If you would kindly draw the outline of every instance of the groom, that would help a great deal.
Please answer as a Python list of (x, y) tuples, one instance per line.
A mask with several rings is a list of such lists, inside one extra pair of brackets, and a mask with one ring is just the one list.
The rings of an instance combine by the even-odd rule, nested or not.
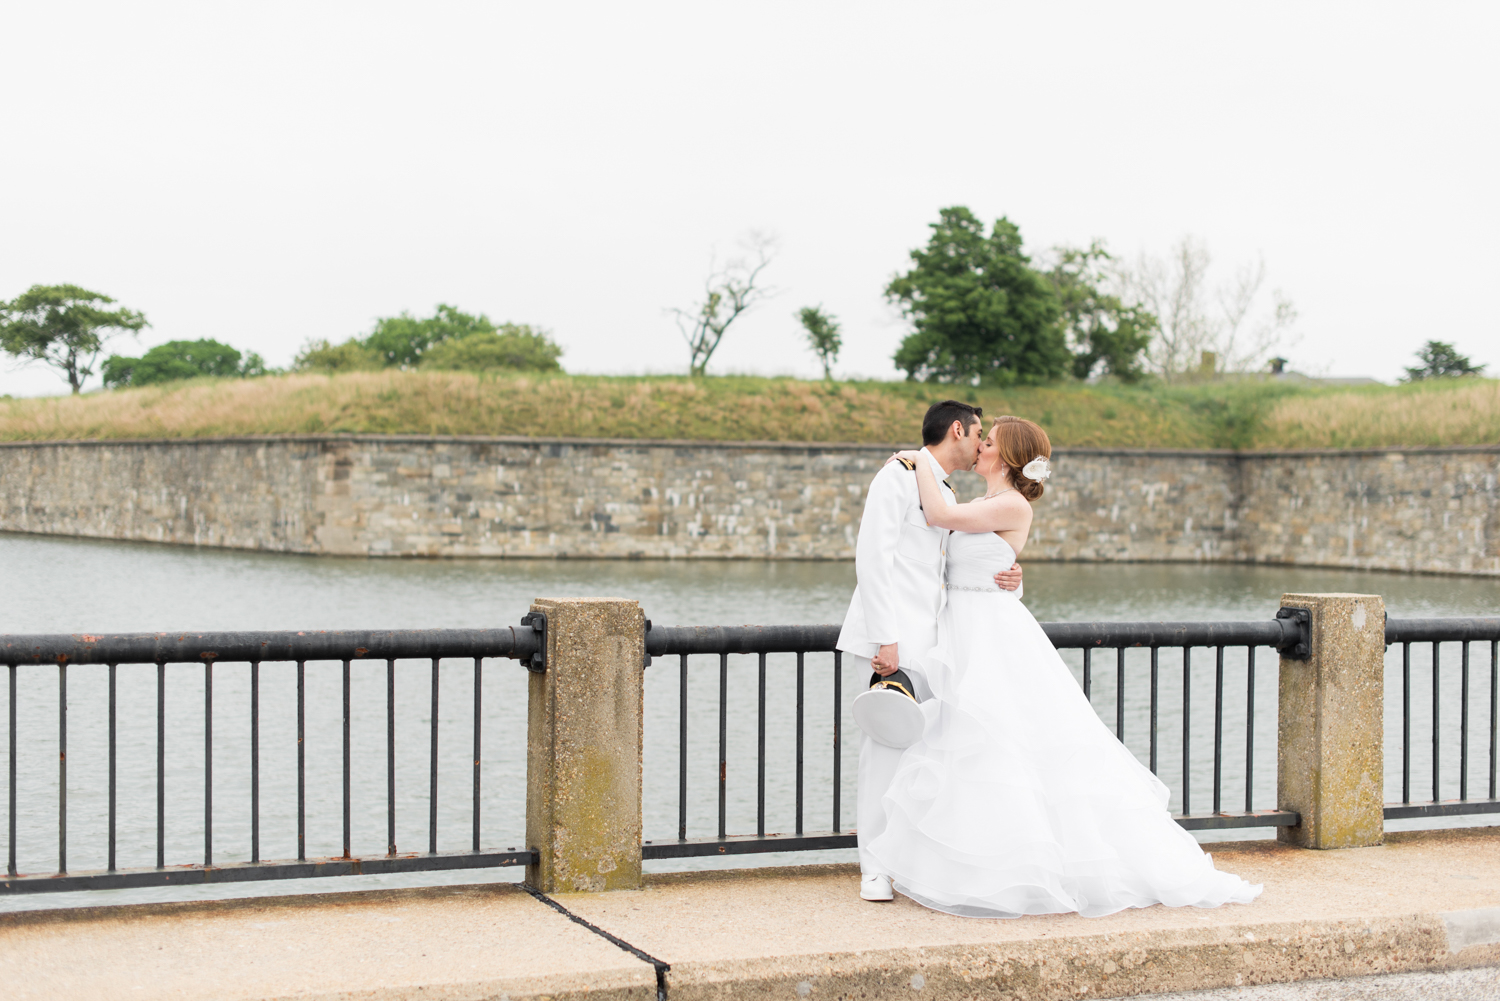
[[(921, 663), (937, 639), (937, 620), (944, 601), (943, 576), (949, 531), (928, 526), (920, 505), (915, 472), (899, 462), (887, 462), (876, 475), (867, 492), (856, 547), (856, 587), (836, 646), (857, 669), (868, 665), (876, 674), (887, 678), (899, 669), (909, 677), (918, 701), (932, 697)], [(888, 902), (893, 896), (890, 875), (877, 871), (866, 846), (886, 828), (886, 817), (882, 799), (893, 777), (902, 752), (864, 735), (861, 743), (858, 780), (857, 826), (862, 876), (861, 898)], [(952, 399), (931, 405), (922, 421), (923, 458), (930, 463), (949, 504), (957, 501), (945, 477), (955, 469), (972, 469), (983, 439), (981, 409)], [(1005, 590), (1016, 590), (1022, 578), (1017, 565), (996, 575), (996, 583)]]

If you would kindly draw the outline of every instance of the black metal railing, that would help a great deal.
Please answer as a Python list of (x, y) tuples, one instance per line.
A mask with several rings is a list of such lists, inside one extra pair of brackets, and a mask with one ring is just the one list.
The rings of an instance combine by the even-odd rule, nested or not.
[[(649, 840), (643, 847), (644, 858), (651, 859), (853, 847), (857, 836), (842, 830), (842, 657), (834, 647), (840, 630), (836, 624), (814, 626), (648, 627), (646, 643), (648, 657), (675, 657), (678, 677), (677, 838)], [(1181, 650), (1183, 766), (1178, 823), (1188, 829), (1290, 826), (1299, 822), (1296, 812), (1254, 809), (1255, 649), (1260, 647), (1306, 657), (1309, 642), (1307, 617), (1291, 613), (1262, 622), (1148, 622), (1042, 623), (1042, 627), (1056, 648), (1082, 650), (1082, 683), (1086, 695), (1092, 696), (1093, 657), (1099, 650), (1115, 650), (1116, 679), (1115, 735), (1124, 741), (1127, 648), (1148, 648), (1150, 661), (1149, 768), (1157, 772), (1160, 650)], [(689, 837), (689, 657), (709, 655), (717, 659), (717, 832)], [(795, 697), (779, 700), (795, 713), (793, 832), (767, 833), (767, 656), (773, 654), (795, 654)], [(756, 742), (756, 824), (754, 832), (730, 833), (727, 822), (729, 779), (728, 730), (732, 658), (755, 658)], [(830, 829), (813, 833), (804, 831), (807, 698), (804, 683), (810, 654), (829, 655), (832, 696)], [(1192, 650), (1207, 647), (1215, 652), (1213, 811), (1191, 814), (1191, 694)], [(1247, 664), (1245, 811), (1224, 811), (1222, 779), (1224, 758), (1225, 648), (1245, 647)]]
[[(1387, 803), (1384, 810), (1386, 820), (1479, 814), (1500, 812), (1500, 800), (1497, 796), (1497, 754), (1500, 750), (1500, 730), (1497, 726), (1500, 686), (1500, 617), (1391, 619), (1385, 625), (1386, 646), (1400, 645), (1401, 671), (1401, 801)], [(1416, 748), (1413, 737), (1413, 646), (1419, 644), (1429, 647), (1430, 695), (1430, 740), (1431, 800), (1413, 802), (1413, 753)], [(1485, 796), (1470, 798), (1471, 729), (1473, 698), (1471, 646), (1488, 644), (1488, 770)], [(1442, 729), (1444, 695), (1450, 703), (1457, 696), (1459, 717), (1458, 778), (1455, 797), (1444, 797)], [(1446, 691), (1454, 686), (1444, 676), (1442, 652), (1445, 645), (1458, 645), (1459, 676), (1456, 692)]]
[[(15, 893), (506, 866), (534, 862), (533, 850), (481, 848), (481, 697), (484, 660), (505, 657), (542, 671), (545, 620), (529, 615), (518, 628), (352, 632), (198, 633), (0, 637), (0, 663), (9, 668), (9, 862), (0, 892)], [(676, 658), (677, 798), (675, 838), (655, 838), (642, 846), (646, 860), (854, 847), (856, 835), (843, 829), (844, 660), (835, 647), (839, 626), (654, 627), (647, 623), (646, 660)], [(1112, 650), (1113, 714), (1114, 733), (1124, 743), (1131, 714), (1145, 730), (1128, 734), (1154, 774), (1165, 762), (1161, 755), (1163, 706), (1180, 715), (1181, 768), (1176, 821), (1187, 829), (1274, 827), (1299, 823), (1293, 812), (1256, 808), (1256, 652), (1269, 649), (1291, 658), (1308, 656), (1311, 629), (1306, 611), (1282, 608), (1275, 619), (1246, 622), (1042, 623), (1042, 628), (1058, 650), (1078, 652), (1075, 666), (1086, 697), (1095, 702), (1097, 659)], [(1387, 819), (1500, 812), (1497, 780), (1500, 618), (1388, 620), (1385, 642), (1402, 646), (1402, 800), (1385, 807)], [(18, 674), (27, 667), (57, 671), (57, 869), (45, 875), (18, 873)], [(107, 819), (104, 869), (81, 873), (68, 870), (68, 689), (70, 669), (104, 667), (107, 687)], [(117, 670), (124, 665), (154, 666), (155, 866), (117, 867)], [(267, 664), (296, 665), (296, 859), (261, 859), (261, 667)], [(248, 861), (217, 864), (214, 840), (214, 672), (227, 664), (244, 664), (248, 683)], [(168, 667), (182, 665), (202, 668), (202, 861), (168, 857)], [(308, 858), (307, 663), (341, 664), (342, 715), (336, 736), (341, 742), (342, 854)], [(386, 853), (356, 857), (352, 835), (351, 663), (384, 660)], [(473, 662), (471, 831), (466, 849), (438, 851), (439, 675), (454, 658)], [(414, 660), (430, 673), (426, 852), (399, 852), (397, 845), (397, 664)], [(693, 657), (712, 657), (717, 671), (706, 704), (716, 710), (716, 811), (690, 812), (690, 686), (702, 683), (689, 667)], [(755, 824), (752, 830), (730, 831), (731, 692), (754, 683)], [(1430, 644), (1432, 801), (1412, 803), (1412, 646)], [(1472, 644), (1489, 644), (1487, 797), (1470, 799), (1472, 671)], [(774, 748), (793, 762), (789, 833), (769, 831), (768, 724), (776, 712), (793, 713), (788, 748)], [(1456, 687), (1460, 713), (1457, 798), (1443, 798), (1440, 730), (1446, 687)], [(1194, 769), (1194, 746), (1203, 747), (1207, 736), (1194, 726), (1193, 682), (1208, 683), (1196, 650), (1213, 657), (1212, 771)], [(817, 774), (830, 777), (827, 802), (809, 803), (807, 724), (817, 715), (828, 758)], [(1243, 708), (1244, 810), (1224, 810), (1231, 794), (1225, 778)], [(1212, 784), (1212, 811), (1193, 814), (1194, 775)], [(1459, 643), (1456, 686), (1442, 672), (1442, 645)], [(772, 689), (767, 658), (775, 656), (781, 669), (794, 666), (794, 682)], [(1244, 665), (1244, 698), (1231, 697), (1230, 671)], [(822, 710), (808, 694), (809, 679), (828, 694)], [(829, 825), (805, 823), (808, 816), (826, 808)], [(1180, 690), (1163, 682), (1180, 665)]]
[[(404, 872), (527, 864), (535, 855), (527, 849), (486, 850), (481, 847), (481, 694), (484, 661), (489, 658), (531, 659), (539, 650), (538, 631), (530, 626), (498, 629), (184, 633), (0, 637), (0, 662), (9, 668), (9, 743), (8, 866), (0, 892), (17, 893)], [(18, 671), (28, 665), (55, 668), (58, 682), (57, 865), (55, 873), (40, 875), (18, 873)], [(71, 873), (68, 864), (68, 689), (70, 669), (95, 665), (108, 670), (106, 867), (98, 872)], [(117, 669), (122, 665), (155, 665), (155, 867), (117, 868)], [(260, 666), (279, 662), (296, 663), (296, 860), (266, 861), (261, 858)], [(306, 664), (321, 661), (342, 663), (342, 854), (323, 858), (307, 858)], [(247, 664), (249, 692), (249, 862), (214, 864), (214, 686), (216, 667), (233, 663)], [(202, 665), (203, 801), (201, 863), (167, 858), (167, 666)], [(387, 850), (383, 855), (355, 857), (351, 837), (351, 662), (386, 661)], [(438, 852), (439, 677), (443, 659), (470, 659), (473, 668), (472, 837), (467, 850)], [(427, 660), (431, 675), (427, 852), (399, 852), (396, 841), (396, 689), (397, 661)]]
[[(784, 851), (800, 851), (855, 847), (855, 834), (842, 832), (842, 655), (834, 648), (840, 627), (825, 625), (711, 627), (651, 627), (648, 622), (646, 647), (648, 658), (678, 658), (678, 837), (674, 840), (651, 840), (643, 844), (643, 858), (658, 859)], [(717, 657), (717, 835), (689, 838), (689, 656), (708, 655)], [(767, 833), (767, 657), (771, 654), (795, 654), (795, 724), (793, 832)], [(730, 656), (748, 655), (756, 657), (756, 828), (753, 834), (728, 834)], [(808, 654), (828, 654), (831, 668), (831, 781), (830, 828), (810, 834), (804, 830), (806, 807), (806, 679)]]
[[(1272, 620), (1221, 622), (1136, 622), (1042, 623), (1044, 631), (1057, 649), (1082, 651), (1081, 681), (1085, 697), (1094, 702), (1094, 654), (1114, 650), (1114, 732), (1124, 743), (1128, 679), (1126, 651), (1135, 647), (1148, 651), (1148, 766), (1155, 775), (1161, 765), (1159, 720), (1162, 703), (1163, 649), (1178, 652), (1181, 682), (1176, 708), (1180, 713), (1180, 744), (1181, 762), (1177, 822), (1188, 830), (1294, 826), (1300, 821), (1296, 812), (1255, 808), (1256, 650), (1266, 648), (1287, 656), (1306, 657), (1310, 646), (1309, 625), (1306, 615), (1287, 608)], [(1210, 811), (1193, 813), (1193, 650), (1211, 652), (1214, 666), (1212, 753), (1212, 806)], [(1244, 701), (1244, 810), (1225, 810), (1226, 725), (1226, 650), (1242, 649), (1245, 674)]]

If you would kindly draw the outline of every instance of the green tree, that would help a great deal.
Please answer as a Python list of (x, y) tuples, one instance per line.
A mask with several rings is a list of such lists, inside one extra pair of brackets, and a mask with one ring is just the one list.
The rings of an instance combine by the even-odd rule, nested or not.
[(542, 330), (535, 330), (528, 325), (501, 324), (499, 331), (478, 331), (456, 338), (442, 340), (428, 348), (422, 355), (421, 368), (428, 369), (468, 371), (502, 370), (561, 371), (559, 360), (563, 350)]
[(1072, 360), (1058, 322), (1060, 307), (1050, 282), (1032, 267), (1023, 252), (1019, 228), (1002, 216), (986, 237), (981, 221), (966, 207), (943, 208), (926, 247), (911, 251), (913, 268), (892, 280), (885, 290), (887, 299), (900, 307), (914, 328), (893, 357), (910, 379), (949, 381), (979, 380), (1001, 384), (1045, 381), (1067, 375)]
[(1113, 258), (1096, 239), (1088, 248), (1059, 248), (1056, 263), (1047, 273), (1061, 309), (1060, 324), (1072, 352), (1072, 372), (1077, 379), (1086, 379), (1102, 364), (1104, 371), (1126, 382), (1136, 382), (1143, 376), (1143, 356), (1158, 326), (1156, 317), (1138, 304), (1128, 306), (1108, 290), (1113, 280), (1108, 268)]
[(204, 376), (227, 378), (239, 378), (267, 374), (262, 357), (253, 352), (243, 355), (234, 347), (209, 339), (193, 341), (173, 341), (151, 348), (140, 358), (112, 355), (102, 364), (103, 383), (109, 387), (139, 386)]
[(825, 380), (831, 380), (831, 367), (836, 360), (841, 348), (841, 327), (832, 315), (824, 313), (821, 306), (815, 307), (803, 307), (797, 315), (805, 331), (809, 345), (817, 356), (823, 368)]
[(404, 312), (400, 316), (378, 319), (374, 330), (363, 342), (365, 346), (375, 351), (387, 367), (415, 367), (421, 359), (422, 354), (434, 345), (452, 339), (458, 339), (477, 332), (494, 333), (497, 328), (484, 313), (477, 316), (464, 313), (453, 306), (439, 303), (432, 317), (417, 319)]
[(1415, 367), (1407, 367), (1403, 382), (1419, 381), (1434, 378), (1446, 378), (1479, 375), (1486, 366), (1473, 364), (1467, 356), (1459, 354), (1453, 344), (1430, 339), (1416, 354), (1422, 365)]
[(141, 312), (123, 308), (111, 311), (101, 307), (115, 303), (113, 298), (72, 285), (65, 284), (53, 286), (33, 285), (27, 292), (8, 302), (0, 302), (0, 348), (12, 355), (30, 361), (40, 361), (61, 371), (76, 396), (90, 376), (106, 341), (121, 331), (136, 333), (148, 324)]

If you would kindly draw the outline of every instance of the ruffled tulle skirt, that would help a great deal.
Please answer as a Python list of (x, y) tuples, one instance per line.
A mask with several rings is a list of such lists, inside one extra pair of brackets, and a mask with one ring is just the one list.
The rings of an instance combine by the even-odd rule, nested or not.
[(938, 645), (922, 664), (934, 696), (920, 707), (927, 718), (923, 738), (904, 752), (884, 800), (887, 825), (866, 847), (898, 891), (931, 908), (962, 916), (999, 917), (1074, 912), (1091, 917), (1154, 904), (1207, 907), (1253, 901), (1262, 887), (1214, 869), (1211, 857), (1168, 815), (1168, 789), (1104, 727), (1042, 629), (1018, 599), (1009, 594), (955, 591), (940, 620)]

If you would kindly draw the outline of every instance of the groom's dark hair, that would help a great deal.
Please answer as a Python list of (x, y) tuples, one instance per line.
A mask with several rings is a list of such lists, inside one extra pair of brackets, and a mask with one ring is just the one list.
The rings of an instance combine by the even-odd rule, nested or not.
[(982, 417), (982, 408), (950, 399), (935, 403), (929, 407), (923, 420), (922, 433), (924, 447), (942, 443), (953, 421), (961, 421), (966, 433), (969, 426), (980, 421)]

